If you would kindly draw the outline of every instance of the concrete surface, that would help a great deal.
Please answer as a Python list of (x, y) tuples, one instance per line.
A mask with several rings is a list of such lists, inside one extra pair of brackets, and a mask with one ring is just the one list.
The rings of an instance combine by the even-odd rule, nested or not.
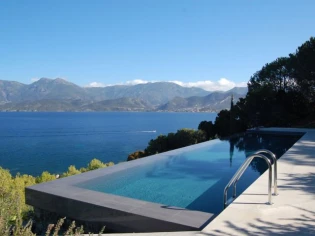
[(31, 186), (25, 189), (26, 203), (36, 208), (80, 221), (88, 223), (90, 227), (102, 228), (105, 221), (107, 228), (113, 231), (126, 232), (154, 232), (177, 231), (193, 231), (200, 230), (212, 220), (215, 215), (210, 213), (185, 209), (177, 207), (170, 207), (166, 205), (129, 198), (81, 188), (79, 185), (91, 181), (96, 181), (100, 178), (102, 179), (108, 175), (114, 174), (121, 171), (128, 171), (146, 164), (153, 164), (172, 155), (178, 155), (210, 144), (206, 142), (164, 153), (159, 154), (158, 158), (155, 156), (146, 157), (136, 161), (126, 162), (107, 168), (103, 168), (64, 178)]
[(306, 134), (278, 160), (278, 186), (279, 196), (273, 196), (273, 205), (266, 205), (267, 197), (267, 185), (268, 177), (266, 172), (256, 181), (226, 209), (207, 226), (201, 231), (206, 235), (305, 235), (315, 234), (315, 130), (287, 129), (271, 128), (266, 130), (289, 131), (305, 131)]
[(110, 234), (113, 235), (122, 235), (127, 236), (131, 235), (148, 236), (166, 236), (193, 235), (197, 236), (212, 235), (311, 235), (315, 235), (315, 129), (272, 128), (263, 128), (259, 131), (268, 132), (305, 132), (305, 135), (278, 160), (278, 189), (279, 195), (272, 197), (273, 205), (266, 205), (267, 197), (268, 173), (267, 171), (260, 177), (218, 216), (200, 232), (176, 232), (133, 234)]

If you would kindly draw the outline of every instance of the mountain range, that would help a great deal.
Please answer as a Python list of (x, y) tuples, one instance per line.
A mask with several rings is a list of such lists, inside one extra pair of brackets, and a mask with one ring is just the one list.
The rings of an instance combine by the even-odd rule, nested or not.
[(230, 104), (231, 95), (233, 95), (235, 100), (246, 95), (247, 91), (247, 87), (237, 87), (225, 92), (220, 91), (212, 92), (206, 91), (200, 88), (187, 88), (171, 82), (159, 82), (134, 85), (118, 85), (94, 88), (88, 87), (81, 87), (75, 84), (59, 78), (55, 79), (43, 78), (28, 85), (13, 81), (0, 80), (0, 111), (209, 111), (213, 112), (229, 108)]

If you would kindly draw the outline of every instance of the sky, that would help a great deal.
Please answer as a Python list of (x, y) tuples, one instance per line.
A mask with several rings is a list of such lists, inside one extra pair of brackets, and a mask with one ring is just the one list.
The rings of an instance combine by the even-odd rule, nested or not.
[(120, 84), (131, 85), (141, 83), (164, 81), (171, 81), (186, 87), (199, 87), (209, 91), (220, 90), (227, 90), (235, 86), (245, 86), (251, 76), (265, 64), (295, 51), (295, 49), (315, 34), (315, 0), (309, 0), (200, 0), (100, 0), (86, 1), (76, 0), (32, 1), (0, 0), (0, 80), (9, 80), (29, 84), (41, 78), (62, 78), (81, 86), (104, 86)]

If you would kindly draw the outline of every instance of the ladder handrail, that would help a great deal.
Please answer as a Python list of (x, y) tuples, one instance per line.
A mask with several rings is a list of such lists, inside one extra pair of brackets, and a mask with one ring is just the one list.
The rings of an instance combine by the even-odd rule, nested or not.
[(257, 154), (266, 153), (270, 155), (270, 156), (273, 160), (274, 166), (274, 195), (278, 195), (277, 182), (277, 159), (275, 154), (269, 150), (265, 149), (261, 149), (254, 153)]
[(224, 208), (226, 208), (227, 204), (227, 192), (229, 187), (234, 183), (236, 179), (239, 179), (249, 165), (252, 160), (257, 157), (265, 160), (268, 166), (269, 172), (268, 191), (268, 204), (272, 204), (271, 193), (272, 174), (272, 170), (270, 160), (265, 156), (261, 154), (254, 154), (250, 156), (249, 156), (242, 165), (237, 171), (226, 186), (224, 190)]
[[(260, 154), (265, 153), (269, 154), (272, 160), (273, 160), (274, 166), (274, 195), (278, 195), (277, 186), (277, 159), (275, 155), (275, 154), (270, 151), (266, 149), (261, 149), (257, 151), (256, 150), (255, 154)], [(237, 177), (235, 180), (233, 186), (233, 198), (236, 198), (236, 185), (242, 175), (248, 166), (249, 164), (240, 172), (238, 179)]]
[(251, 161), (249, 161), (249, 163), (248, 161), (246, 165), (244, 165), (244, 166), (240, 172), (238, 176), (233, 182), (233, 190), (234, 188), (233, 193), (233, 198), (236, 198), (236, 185), (239, 180), (249, 165)]

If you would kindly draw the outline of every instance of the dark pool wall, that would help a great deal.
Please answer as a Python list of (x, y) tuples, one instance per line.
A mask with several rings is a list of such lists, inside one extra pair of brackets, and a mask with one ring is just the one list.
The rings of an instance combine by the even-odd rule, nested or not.
[[(95, 204), (74, 199), (75, 197), (72, 198), (57, 196), (53, 194), (40, 192), (33, 189), (27, 188), (26, 191), (26, 200), (27, 204), (31, 205), (38, 209), (43, 215), (52, 214), (56, 214), (56, 216), (64, 217), (65, 216), (75, 220), (80, 224), (84, 225), (96, 232), (100, 230), (105, 225), (107, 230), (114, 232), (159, 232), (182, 231), (190, 231), (201, 230), (202, 228), (213, 216), (212, 214), (208, 214), (196, 212), (189, 212), (190, 214), (186, 214), (187, 210), (174, 208), (165, 208), (161, 211), (157, 211), (149, 206), (142, 207), (143, 215), (138, 209), (136, 213), (125, 211), (121, 211), (114, 208), (107, 207), (100, 204)], [(145, 216), (149, 213), (151, 216)], [(128, 204), (126, 201), (124, 204)]]

